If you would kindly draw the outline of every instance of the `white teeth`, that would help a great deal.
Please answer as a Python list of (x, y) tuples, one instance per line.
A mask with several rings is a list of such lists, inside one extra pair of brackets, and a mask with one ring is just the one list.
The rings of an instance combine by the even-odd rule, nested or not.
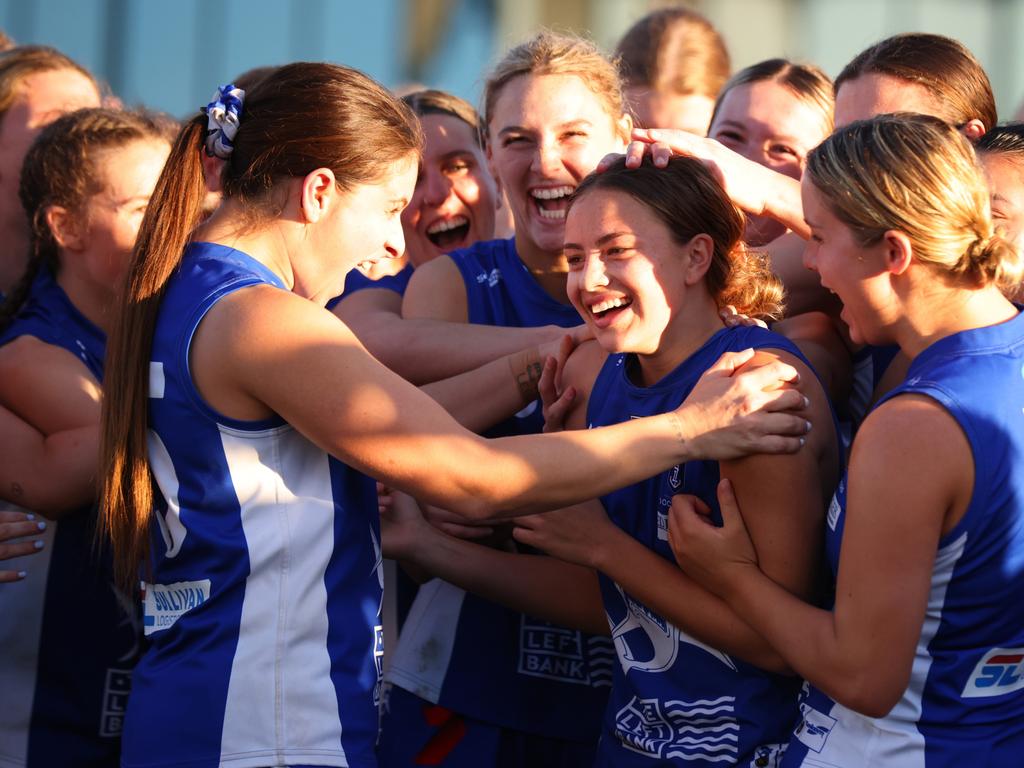
[(576, 188), (568, 184), (563, 186), (552, 188), (543, 188), (531, 190), (530, 193), (534, 198), (547, 200), (554, 199), (559, 199), (571, 195)]
[(463, 216), (458, 216), (450, 219), (443, 219), (433, 224), (426, 230), (427, 234), (436, 234), (450, 230), (462, 226), (468, 225), (468, 219)]
[(591, 306), (590, 309), (593, 314), (598, 314), (607, 310), (620, 307), (625, 306), (632, 302), (626, 297), (617, 297), (619, 298), (610, 299), (600, 302)]
[(566, 210), (546, 210), (542, 208), (538, 208), (541, 218), (550, 219), (565, 220)]

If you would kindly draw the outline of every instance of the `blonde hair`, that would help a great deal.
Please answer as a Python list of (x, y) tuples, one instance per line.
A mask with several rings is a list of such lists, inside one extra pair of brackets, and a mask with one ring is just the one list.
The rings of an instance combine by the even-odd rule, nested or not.
[(511, 49), (492, 71), (486, 80), (484, 90), (484, 127), (489, 127), (494, 115), (495, 106), (501, 91), (508, 82), (519, 75), (573, 75), (579, 77), (603, 103), (609, 115), (616, 121), (626, 113), (621, 81), (616, 66), (603, 55), (593, 42), (577, 36), (543, 30), (527, 41)]
[(900, 230), (911, 239), (916, 259), (955, 281), (977, 286), (992, 284), (1005, 288), (1018, 284), (1024, 274), (1024, 265), (1015, 249), (995, 233), (990, 211), (989, 190), (970, 143), (951, 125), (933, 116), (900, 113), (852, 123), (833, 134), (809, 154), (806, 173), (834, 215), (852, 229), (857, 243), (865, 246), (879, 242), (888, 230)]
[(719, 33), (709, 21), (696, 12), (683, 8), (666, 8), (649, 13), (638, 21), (623, 35), (615, 49), (623, 79), (629, 86), (644, 86), (681, 95), (696, 95), (716, 98), (729, 76), (731, 67), (729, 54)]
[(13, 47), (0, 52), (0, 122), (17, 99), (21, 82), (29, 76), (44, 72), (67, 70), (77, 72), (93, 83), (99, 94), (99, 87), (91, 73), (66, 55), (55, 49), (47, 46), (27, 45)]
[(710, 265), (704, 279), (709, 292), (719, 307), (732, 305), (742, 314), (757, 318), (776, 320), (782, 317), (784, 306), (784, 292), (781, 282), (771, 269), (764, 255), (751, 250), (743, 243), (744, 217), (709, 170), (698, 159), (682, 156), (672, 156), (665, 168), (656, 168), (648, 155), (637, 169), (629, 169), (622, 157), (601, 173), (592, 173), (584, 179), (572, 197), (572, 204), (585, 195), (607, 190), (621, 192), (628, 195), (651, 210), (666, 227), (676, 243), (683, 245), (699, 234), (707, 234), (712, 241), (713, 249)]
[(726, 95), (733, 89), (741, 85), (767, 81), (779, 83), (804, 102), (820, 110), (828, 135), (834, 127), (834, 92), (832, 82), (822, 70), (814, 65), (795, 63), (783, 58), (775, 58), (756, 63), (737, 72), (722, 88), (715, 103), (710, 123), (714, 123)]

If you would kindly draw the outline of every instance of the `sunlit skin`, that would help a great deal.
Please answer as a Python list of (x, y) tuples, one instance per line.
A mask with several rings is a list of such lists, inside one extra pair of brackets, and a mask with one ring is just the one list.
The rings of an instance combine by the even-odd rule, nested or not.
[(623, 151), (631, 126), (629, 117), (612, 117), (602, 100), (576, 75), (523, 76), (512, 78), (499, 92), (489, 127), (488, 156), (495, 175), (506, 194), (515, 223), (517, 252), (527, 266), (536, 273), (565, 272), (567, 268), (562, 253), (568, 197), (606, 153)]
[(30, 145), (41, 129), (62, 115), (77, 109), (100, 106), (100, 95), (94, 83), (78, 71), (69, 69), (59, 69), (30, 74), (17, 85), (18, 94), (0, 122), (0, 224), (0, 234), (4, 243), (5, 257), (0, 263), (0, 290), (8, 290), (23, 270), (28, 240), (28, 225), (18, 197), (18, 187), (21, 167)]
[(707, 135), (714, 107), (714, 99), (708, 96), (693, 94), (680, 94), (656, 89), (650, 86), (627, 86), (624, 90), (625, 96), (636, 119), (637, 127), (679, 129), (702, 136)]
[[(748, 159), (797, 180), (802, 176), (807, 154), (829, 135), (831, 127), (822, 110), (777, 81), (766, 80), (733, 87), (724, 95), (708, 135)], [(753, 217), (748, 218), (744, 240), (755, 245), (762, 245), (782, 235), (786, 230), (784, 225), (771, 217)]]
[(858, 120), (869, 119), (877, 115), (898, 112), (909, 112), (941, 116), (941, 106), (930, 92), (922, 85), (888, 75), (873, 73), (868, 73), (842, 83), (836, 95), (835, 112), (836, 129)]
[(588, 324), (602, 348), (611, 353), (628, 352), (637, 353), (645, 385), (653, 384), (674, 369), (722, 325), (715, 304), (703, 280), (713, 246), (708, 235), (697, 235), (686, 245), (680, 245), (653, 211), (630, 196), (618, 191), (596, 190), (575, 201), (567, 219), (565, 253), (570, 269), (566, 289), (571, 302)]
[(986, 175), (991, 195), (992, 218), (998, 232), (1020, 251), (1024, 246), (1024, 163), (1013, 157), (991, 151), (981, 151), (978, 155)]
[(80, 210), (50, 209), (50, 223), (61, 247), (61, 266), (57, 276), (58, 282), (78, 309), (100, 327), (109, 330), (109, 310), (114, 304), (128, 266), (135, 241), (150, 198), (170, 150), (170, 145), (164, 140), (145, 139), (97, 152), (91, 157), (93, 182), (97, 191), (84, 200)]
[(406, 254), (413, 265), (418, 266), (438, 256), (494, 237), (498, 193), (474, 129), (457, 117), (443, 114), (428, 114), (420, 117), (425, 137), (425, 147), (412, 199), (401, 218), (405, 234)]
[(853, 231), (832, 213), (818, 189), (808, 179), (804, 179), (801, 186), (804, 215), (811, 232), (804, 254), (804, 266), (818, 273), (823, 287), (837, 295), (842, 303), (841, 317), (849, 328), (850, 337), (855, 343), (881, 345), (896, 343), (891, 329), (901, 312), (889, 273), (885, 264), (885, 237), (876, 245), (862, 246), (855, 241)]

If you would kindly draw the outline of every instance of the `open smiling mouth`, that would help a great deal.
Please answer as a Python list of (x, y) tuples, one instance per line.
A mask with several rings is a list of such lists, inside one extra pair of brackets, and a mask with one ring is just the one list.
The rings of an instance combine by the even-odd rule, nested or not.
[(463, 245), (469, 233), (470, 223), (465, 216), (457, 216), (450, 219), (443, 219), (432, 224), (426, 231), (427, 238), (438, 248), (446, 252), (457, 248)]
[(570, 184), (559, 187), (534, 189), (529, 193), (534, 202), (541, 217), (550, 220), (564, 221), (570, 197), (575, 190)]
[(610, 319), (615, 315), (632, 304), (632, 300), (626, 297), (617, 297), (617, 298), (605, 300), (590, 306), (590, 313), (598, 320)]

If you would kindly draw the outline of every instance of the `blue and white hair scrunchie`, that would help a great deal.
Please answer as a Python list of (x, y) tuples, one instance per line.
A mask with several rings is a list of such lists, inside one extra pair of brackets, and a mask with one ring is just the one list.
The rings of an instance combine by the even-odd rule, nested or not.
[(209, 119), (205, 139), (206, 154), (227, 160), (233, 151), (233, 140), (236, 135), (241, 117), (245, 92), (230, 83), (219, 88), (213, 96), (213, 100), (203, 109)]

